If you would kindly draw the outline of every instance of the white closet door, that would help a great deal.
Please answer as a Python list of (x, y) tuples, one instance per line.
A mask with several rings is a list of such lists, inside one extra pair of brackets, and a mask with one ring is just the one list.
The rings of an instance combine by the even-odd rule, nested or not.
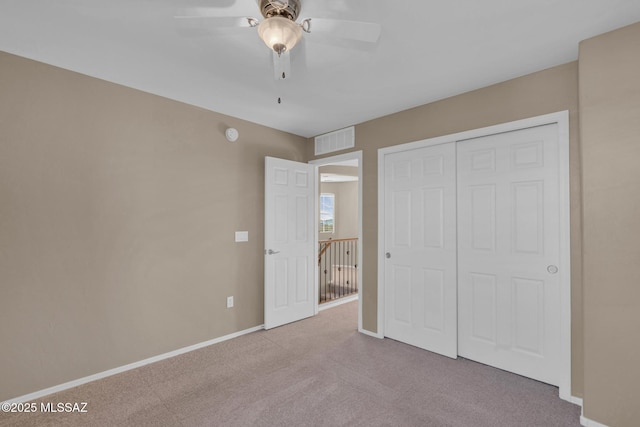
[(385, 155), (385, 187), (384, 191), (385, 221), (385, 304), (385, 336), (451, 357), (457, 357), (456, 270), (456, 254), (455, 143), (451, 143)]
[(560, 381), (560, 287), (557, 267), (559, 260), (559, 185), (557, 125), (553, 124), (458, 142), (458, 241), (459, 355), (477, 361), (555, 385)]

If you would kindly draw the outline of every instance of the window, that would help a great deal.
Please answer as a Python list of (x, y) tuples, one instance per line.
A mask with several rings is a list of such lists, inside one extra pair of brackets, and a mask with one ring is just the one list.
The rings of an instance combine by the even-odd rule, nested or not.
[(334, 233), (335, 229), (335, 195), (330, 193), (322, 193), (320, 196), (320, 220), (319, 233)]

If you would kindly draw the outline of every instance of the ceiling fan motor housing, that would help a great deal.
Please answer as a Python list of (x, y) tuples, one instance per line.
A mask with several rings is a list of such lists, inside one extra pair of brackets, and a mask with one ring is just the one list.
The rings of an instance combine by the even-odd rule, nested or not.
[(301, 7), (300, 0), (260, 0), (260, 11), (264, 18), (268, 18), (276, 16), (280, 16), (295, 21), (300, 13)]

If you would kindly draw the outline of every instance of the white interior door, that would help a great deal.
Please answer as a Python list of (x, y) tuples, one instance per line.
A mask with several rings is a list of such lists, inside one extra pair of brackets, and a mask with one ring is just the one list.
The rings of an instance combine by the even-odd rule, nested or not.
[(385, 155), (384, 205), (385, 209), (385, 305), (385, 336), (454, 358), (457, 354), (456, 249), (456, 166), (455, 143), (450, 143)]
[(315, 315), (315, 294), (314, 290), (315, 258), (315, 166), (276, 158), (266, 157), (265, 162), (265, 328), (268, 329)]
[(559, 181), (557, 123), (458, 142), (458, 247), (459, 355), (477, 361), (555, 385), (560, 381), (560, 285), (558, 277), (559, 253)]

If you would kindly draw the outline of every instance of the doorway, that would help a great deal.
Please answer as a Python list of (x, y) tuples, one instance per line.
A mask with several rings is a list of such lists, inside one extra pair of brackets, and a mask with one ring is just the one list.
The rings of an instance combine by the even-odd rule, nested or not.
[[(362, 151), (357, 151), (308, 162), (318, 168), (317, 199), (319, 203), (316, 221), (318, 228), (316, 247), (318, 251), (318, 262), (316, 274), (316, 312), (340, 304), (358, 299), (358, 329), (362, 331), (362, 301), (361, 296), (362, 280), (362, 253), (361, 249), (362, 239)], [(323, 196), (326, 203), (322, 206)]]
[(379, 150), (379, 274), (378, 327), (383, 335), (452, 357), (461, 356), (560, 386), (560, 398), (570, 400), (570, 287), (568, 152), (568, 113), (563, 112)]

